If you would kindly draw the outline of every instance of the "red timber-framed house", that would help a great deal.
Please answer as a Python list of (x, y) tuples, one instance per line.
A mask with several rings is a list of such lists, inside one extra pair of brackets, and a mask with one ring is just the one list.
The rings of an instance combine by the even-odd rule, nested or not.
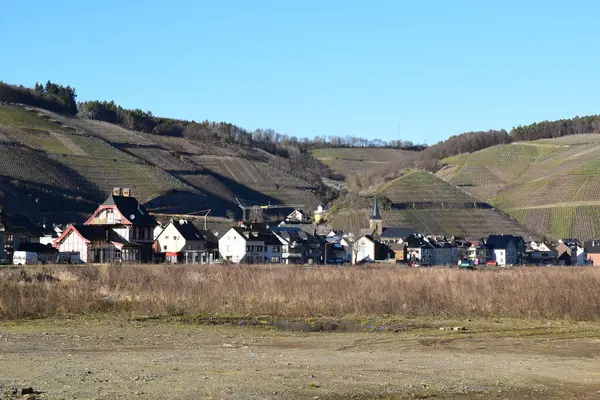
[(81, 261), (91, 263), (128, 262), (153, 262), (153, 232), (158, 223), (136, 199), (132, 197), (129, 189), (115, 188), (106, 201), (101, 205), (83, 225), (70, 225), (59, 238), (54, 241), (54, 245), (60, 252), (70, 253), (79, 252)]

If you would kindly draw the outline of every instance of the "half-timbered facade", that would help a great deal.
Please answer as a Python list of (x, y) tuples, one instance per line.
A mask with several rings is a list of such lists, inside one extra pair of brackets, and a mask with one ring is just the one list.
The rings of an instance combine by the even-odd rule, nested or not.
[(102, 263), (111, 262), (151, 262), (153, 258), (153, 250), (154, 232), (157, 222), (135, 198), (130, 196), (128, 190), (115, 189), (111, 195), (92, 215), (83, 225), (70, 225), (53, 244), (60, 252), (79, 252), (81, 261)]

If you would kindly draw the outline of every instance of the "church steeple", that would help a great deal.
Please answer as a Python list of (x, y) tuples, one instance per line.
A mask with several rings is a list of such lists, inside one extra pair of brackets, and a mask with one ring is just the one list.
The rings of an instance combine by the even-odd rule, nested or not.
[(382, 231), (382, 219), (378, 205), (377, 199), (376, 195), (373, 200), (373, 208), (372, 213), (369, 219), (369, 228), (374, 234), (381, 235)]
[(373, 209), (370, 220), (382, 220), (382, 218), (379, 209), (377, 199), (377, 198), (375, 195), (373, 202)]

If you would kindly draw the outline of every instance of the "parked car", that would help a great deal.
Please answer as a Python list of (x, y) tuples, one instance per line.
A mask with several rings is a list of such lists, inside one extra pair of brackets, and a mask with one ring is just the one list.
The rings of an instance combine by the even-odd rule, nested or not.
[(80, 253), (78, 252), (61, 252), (56, 255), (56, 263), (59, 264), (83, 264), (83, 262), (80, 257)]

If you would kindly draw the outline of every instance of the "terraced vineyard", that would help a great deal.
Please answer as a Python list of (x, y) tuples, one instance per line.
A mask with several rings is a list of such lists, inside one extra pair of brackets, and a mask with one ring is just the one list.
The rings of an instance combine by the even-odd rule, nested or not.
[(108, 196), (113, 187), (130, 187), (137, 198), (141, 201), (145, 202), (170, 191), (179, 191), (195, 193), (200, 192), (156, 167), (139, 163), (108, 161), (100, 158), (76, 156), (55, 156), (56, 161), (68, 166), (96, 185)]
[[(481, 203), (460, 189), (425, 171), (409, 171), (403, 176), (385, 184), (376, 193), (385, 196), (392, 201), (391, 209), (382, 211), (383, 227), (411, 227), (423, 234), (470, 237), (474, 238), (503, 233), (521, 235), (527, 237), (538, 237), (535, 233), (521, 225), (518, 221), (485, 203)], [(332, 212), (328, 221), (334, 229), (340, 229), (358, 233), (361, 229), (369, 227), (369, 217), (371, 209), (364, 204), (371, 201), (364, 198), (347, 200), (338, 207), (338, 211)]]
[(8, 126), (16, 128), (28, 128), (46, 130), (61, 129), (61, 126), (51, 121), (49, 117), (39, 115), (35, 112), (28, 111), (25, 107), (2, 105), (0, 108), (0, 125), (4, 126)]
[(411, 165), (415, 156), (414, 152), (403, 150), (387, 148), (326, 148), (311, 151), (312, 156), (320, 160), (331, 168), (333, 172), (342, 176), (347, 177), (352, 174), (359, 173), (364, 173), (368, 174), (379, 173), (391, 169), (400, 170)]
[(600, 205), (583, 205), (579, 206), (546, 207), (526, 209), (510, 209), (506, 211), (527, 226), (530, 226), (539, 232), (543, 232), (547, 237), (555, 239), (576, 237), (581, 240), (595, 239), (600, 237)]
[(54, 187), (67, 190), (76, 189), (80, 189), (77, 184), (79, 182), (72, 172), (53, 161), (45, 157), (43, 154), (35, 153), (23, 148), (0, 145), (0, 175), (25, 182), (33, 182), (43, 184), (50, 184)]
[[(558, 238), (567, 236), (589, 239), (600, 233), (593, 227), (598, 226), (596, 216), (600, 211), (600, 135), (590, 134), (542, 140), (494, 147), (470, 154), (465, 154), (446, 159), (447, 166), (436, 174), (440, 178), (459, 185), (465, 190), (514, 216), (529, 229), (549, 237)], [(509, 163), (501, 156), (512, 153)]]
[[(190, 158), (194, 163), (206, 170), (209, 174), (204, 174), (189, 176), (185, 176), (181, 178), (191, 183), (206, 184), (205, 189), (221, 198), (233, 200), (237, 197), (266, 204), (303, 204), (309, 209), (318, 205), (318, 201), (306, 186), (306, 182), (283, 172), (264, 162), (256, 161), (238, 157), (195, 156)], [(220, 184), (212, 182), (216, 179)], [(222, 187), (227, 185), (227, 190)]]
[[(384, 227), (411, 227), (424, 234), (467, 237), (471, 238), (486, 237), (491, 234), (500, 234), (498, 233), (521, 235), (525, 237), (538, 237), (534, 233), (520, 225), (513, 219), (494, 209), (456, 209), (454, 210), (398, 210), (384, 211), (382, 215), (384, 222)], [(327, 222), (335, 229), (339, 229), (357, 233), (361, 229), (370, 227), (368, 220), (370, 214), (368, 209), (352, 212), (341, 212)]]
[(198, 166), (192, 162), (188, 161), (185, 157), (180, 155), (174, 151), (165, 150), (159, 147), (153, 147), (128, 146), (123, 148), (124, 150), (138, 158), (155, 165), (167, 171), (193, 171), (198, 169)]
[(509, 183), (523, 175), (530, 167), (536, 158), (552, 152), (555, 148), (551, 147), (536, 146), (528, 144), (512, 144), (491, 147), (474, 153), (457, 156), (444, 160), (448, 166), (436, 175), (457, 186), (463, 187), (472, 194), (482, 200), (487, 200)]
[(96, 120), (63, 117), (59, 115), (52, 114), (62, 122), (88, 133), (92, 133), (108, 142), (120, 144), (130, 144), (151, 145), (156, 144), (149, 140), (144, 134), (128, 130), (116, 125)]
[(237, 194), (233, 191), (225, 184), (221, 180), (210, 174), (197, 174), (189, 175), (180, 173), (179, 178), (194, 187), (198, 188), (202, 188), (203, 191), (219, 199), (225, 200), (234, 205), (236, 197), (243, 197), (241, 194)]
[(384, 184), (378, 191), (378, 193), (384, 195), (394, 203), (431, 202), (467, 203), (474, 202), (474, 198), (456, 187), (440, 179), (434, 175), (425, 171), (409, 171), (404, 175)]
[(0, 127), (0, 133), (5, 141), (13, 142), (29, 148), (46, 152), (62, 154), (73, 154), (72, 150), (67, 147), (54, 135), (48, 131), (26, 128), (14, 128)]
[(0, 105), (0, 179), (8, 182), (4, 198), (0, 192), (0, 201), (18, 209), (19, 203), (16, 198), (26, 196), (22, 204), (38, 199), (44, 202), (44, 207), (34, 205), (28, 212), (34, 213), (33, 208), (42, 209), (58, 221), (66, 217), (65, 206), (77, 212), (84, 211), (102, 201), (114, 187), (130, 187), (137, 198), (151, 210), (158, 212), (186, 213), (211, 208), (211, 215), (224, 217), (231, 211), (237, 211), (236, 198), (260, 204), (306, 204), (307, 209), (317, 206), (318, 201), (306, 182), (271, 166), (269, 162), (281, 163), (277, 157), (258, 149), (235, 147), (218, 147), (182, 138), (165, 137), (135, 132), (104, 122), (64, 116), (42, 110)]

